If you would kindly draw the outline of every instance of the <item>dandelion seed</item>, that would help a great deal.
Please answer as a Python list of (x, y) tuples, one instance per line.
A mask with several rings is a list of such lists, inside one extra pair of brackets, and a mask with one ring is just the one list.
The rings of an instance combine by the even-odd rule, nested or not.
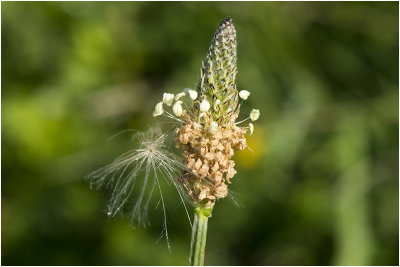
[(140, 144), (139, 148), (130, 151), (124, 154), (108, 165), (90, 174), (86, 178), (92, 187), (97, 189), (108, 188), (111, 190), (111, 196), (106, 209), (107, 215), (114, 217), (119, 213), (129, 208), (129, 213), (132, 221), (144, 226), (147, 224), (147, 213), (149, 204), (155, 188), (159, 188), (159, 195), (163, 194), (158, 186), (162, 177), (168, 184), (173, 184), (178, 192), (183, 203), (184, 195), (183, 190), (177, 179), (180, 172), (187, 169), (181, 162), (180, 158), (168, 151), (165, 144), (168, 136), (166, 134), (162, 134), (160, 128), (151, 128), (147, 132), (141, 133), (137, 133), (134, 137), (138, 140)]

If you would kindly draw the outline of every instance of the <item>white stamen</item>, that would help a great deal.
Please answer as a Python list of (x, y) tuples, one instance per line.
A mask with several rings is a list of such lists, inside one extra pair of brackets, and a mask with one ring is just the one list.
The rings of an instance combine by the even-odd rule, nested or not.
[(209, 130), (211, 134), (215, 134), (218, 130), (218, 124), (214, 121), (213, 120), (210, 124)]
[(254, 125), (251, 123), (249, 123), (249, 135), (251, 136), (253, 133), (254, 129)]
[(239, 93), (239, 97), (245, 100), (247, 100), (247, 99), (250, 94), (250, 92), (246, 90), (241, 90)]
[(195, 100), (196, 99), (198, 95), (197, 91), (193, 90), (188, 90), (189, 95), (192, 100)]
[(163, 106), (163, 102), (160, 102), (155, 106), (155, 110), (153, 112), (153, 117), (155, 117), (159, 116), (164, 113)]
[(180, 93), (179, 93), (175, 96), (174, 100), (177, 101), (182, 97), (186, 95), (186, 93), (182, 92)]
[(183, 111), (181, 103), (182, 103), (181, 101), (177, 101), (173, 106), (173, 111), (175, 115), (179, 117), (181, 116)]
[(203, 112), (207, 112), (209, 110), (210, 106), (210, 104), (207, 100), (203, 100), (200, 104), (200, 111)]
[(253, 109), (250, 113), (250, 117), (252, 121), (256, 121), (259, 117), (260, 115), (260, 111), (257, 109)]
[(164, 93), (163, 96), (163, 103), (167, 105), (167, 106), (171, 106), (173, 102), (174, 98), (174, 94), (166, 93)]

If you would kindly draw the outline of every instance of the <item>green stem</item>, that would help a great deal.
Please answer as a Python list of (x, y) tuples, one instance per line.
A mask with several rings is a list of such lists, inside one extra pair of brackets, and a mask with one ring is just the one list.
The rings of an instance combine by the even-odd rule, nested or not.
[(190, 250), (189, 263), (192, 266), (204, 266), (204, 259), (206, 242), (207, 230), (208, 219), (211, 215), (213, 206), (209, 207), (199, 207), (195, 208), (194, 223), (193, 221), (192, 229), (191, 246)]

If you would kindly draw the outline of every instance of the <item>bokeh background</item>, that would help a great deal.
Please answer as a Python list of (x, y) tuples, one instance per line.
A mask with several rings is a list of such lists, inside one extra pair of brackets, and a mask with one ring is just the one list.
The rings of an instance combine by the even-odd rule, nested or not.
[(253, 108), (261, 109), (261, 117), (249, 142), (254, 154), (249, 151), (236, 152), (237, 172), (231, 187), (241, 208), (227, 199), (218, 203), (210, 220), (206, 253), (206, 265), (398, 265), (399, 254), (399, 167), (398, 142), (399, 4), (395, 2), (276, 3), (272, 2), (168, 2), (2, 2), (1, 89), (2, 100), (1, 201), (2, 265), (187, 265), (191, 228), (173, 187), (165, 186), (171, 253), (162, 236), (162, 214), (160, 206), (151, 210), (150, 227), (135, 229), (125, 217), (110, 219), (103, 213), (107, 192), (92, 191), (82, 177), (108, 163), (131, 147), (129, 131), (110, 140), (113, 135), (127, 129), (145, 130), (159, 120), (150, 116), (155, 104), (165, 91), (176, 93), (187, 87), (195, 88), (201, 64), (217, 26), (225, 16), (233, 17), (238, 33), (238, 88), (249, 90), (252, 94), (241, 109), (246, 113)]

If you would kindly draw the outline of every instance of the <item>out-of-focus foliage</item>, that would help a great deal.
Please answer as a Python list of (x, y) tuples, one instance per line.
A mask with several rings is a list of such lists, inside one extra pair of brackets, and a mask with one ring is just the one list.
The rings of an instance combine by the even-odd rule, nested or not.
[(172, 252), (168, 252), (162, 233), (162, 213), (159, 206), (151, 211), (151, 227), (133, 230), (126, 218), (109, 219), (103, 214), (106, 194), (90, 190), (82, 177), (109, 162), (130, 147), (130, 132), (124, 132), (109, 141), (110, 136), (127, 129), (144, 130), (159, 120), (151, 117), (152, 109), (164, 91), (177, 92), (196, 85), (201, 64), (215, 30), (222, 19), (229, 15), (234, 19), (238, 36), (239, 90), (247, 89), (253, 93), (242, 108), (244, 114), (254, 108), (261, 109), (261, 117), (249, 142), (254, 152), (246, 151), (236, 153), (238, 173), (230, 186), (242, 208), (225, 199), (217, 203), (209, 226), (206, 265), (398, 265), (398, 160), (398, 38), (398, 2), (369, 3), (355, 2), (314, 3), (172, 2), (165, 3), (143, 2), (2, 2), (2, 9), (2, 265), (187, 265), (190, 237), (190, 226), (174, 189), (165, 185), (169, 230)]

